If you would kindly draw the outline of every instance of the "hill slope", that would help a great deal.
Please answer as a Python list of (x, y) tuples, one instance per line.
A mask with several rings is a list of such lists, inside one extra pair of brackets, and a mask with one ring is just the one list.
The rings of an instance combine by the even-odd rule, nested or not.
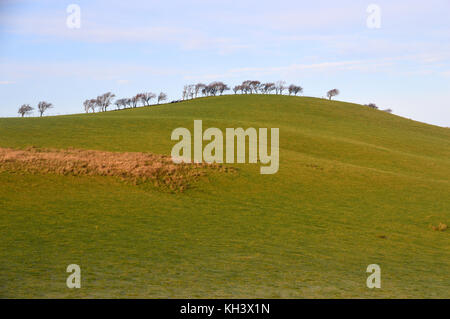
[[(450, 223), (450, 130), (413, 121), (358, 105), (312, 98), (256, 95), (196, 99), (180, 103), (97, 114), (18, 119), (0, 119), (0, 147), (76, 148), (120, 152), (150, 152), (169, 155), (174, 142), (170, 140), (171, 131), (178, 127), (192, 128), (194, 119), (203, 119), (203, 127), (256, 127), (278, 127), (280, 131), (280, 169), (276, 175), (259, 175), (259, 165), (231, 164), (239, 170), (236, 174), (210, 174), (183, 193), (173, 194), (142, 185), (135, 186), (110, 177), (41, 175), (0, 172), (0, 297), (288, 297), (450, 297), (450, 248), (449, 233), (430, 230), (430, 224)], [(73, 263), (80, 264), (82, 271), (82, 290), (66, 289), (66, 266)], [(366, 266), (379, 263), (382, 271), (382, 289), (371, 290), (366, 287)]]

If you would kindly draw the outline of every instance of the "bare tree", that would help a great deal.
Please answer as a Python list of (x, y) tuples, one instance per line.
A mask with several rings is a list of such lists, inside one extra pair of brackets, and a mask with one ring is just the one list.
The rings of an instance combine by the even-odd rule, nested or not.
[(98, 103), (97, 99), (93, 99), (89, 100), (91, 102), (89, 103), (93, 113), (95, 113), (95, 109), (97, 106), (97, 101)]
[(284, 89), (286, 89), (286, 85), (285, 87), (286, 82), (281, 80), (276, 82), (275, 87), (276, 94), (282, 94)]
[(131, 103), (129, 98), (122, 98), (121, 101), (121, 105), (122, 105), (124, 109), (128, 107), (127, 106)]
[(252, 80), (254, 81), (250, 81), (249, 85), (252, 91), (252, 92), (257, 93), (260, 88), (261, 84), (261, 82), (256, 80)]
[(288, 90), (290, 96), (295, 90), (296, 86), (294, 84), (290, 84), (292, 85), (289, 85)]
[(116, 105), (117, 110), (120, 110), (120, 105), (121, 107), (122, 103), (121, 99), (117, 99), (114, 104)]
[(94, 99), (88, 99), (83, 102), (83, 105), (86, 113), (90, 113), (88, 112), (92, 109), (94, 113), (95, 111), (96, 100)]
[(142, 102), (142, 106), (146, 105), (145, 104), (145, 101), (143, 99), (142, 93), (140, 93), (135, 96), (136, 98), (136, 107), (138, 106), (139, 102)]
[(268, 83), (265, 83), (261, 84), (260, 90), (261, 88), (262, 93), (266, 94), (270, 94), (273, 90), (275, 90), (276, 86), (275, 88), (275, 83), (271, 83), (272, 82)]
[(296, 86), (292, 84), (288, 87), (289, 96), (290, 95), (294, 92)]
[(140, 94), (135, 95), (137, 96), (132, 97), (130, 103), (131, 101), (131, 106), (134, 108), (136, 108), (140, 100)]
[(96, 99), (90, 99), (86, 100), (83, 104), (85, 108), (86, 113), (90, 112), (88, 111), (91, 110), (92, 110), (93, 113), (95, 113), (95, 108), (98, 107), (100, 108), (101, 107), (100, 102), (98, 98), (94, 98)]
[(187, 91), (188, 85), (185, 85), (183, 89), (182, 96), (182, 100), (185, 100), (187, 95)]
[(150, 100), (156, 98), (156, 94), (155, 94), (151, 92), (146, 92), (148, 93), (142, 93), (140, 94), (140, 98), (144, 106), (145, 105), (150, 105)]
[(207, 96), (209, 95), (209, 91), (210, 89), (208, 85), (205, 86), (205, 87), (201, 89), (201, 91), (202, 95)]
[(126, 98), (125, 100), (124, 98), (124, 102), (126, 106), (126, 107), (131, 108), (133, 104), (133, 99), (131, 98)]
[(221, 96), (225, 90), (226, 91), (230, 90), (230, 88), (225, 83), (221, 82), (215, 82), (215, 86), (217, 91)]
[(333, 89), (327, 92), (327, 96), (329, 99), (330, 101), (332, 97), (336, 96), (340, 93), (338, 89)]
[(245, 80), (247, 81), (243, 81), (241, 85), (242, 91), (242, 92), (246, 94), (250, 93), (251, 95), (252, 91), (252, 84), (251, 86), (252, 81), (250, 80)]
[(367, 106), (374, 109), (378, 109), (378, 105), (377, 107), (376, 104), (372, 103), (370, 103), (365, 106)]
[(207, 87), (206, 89), (207, 95), (216, 96), (218, 89), (217, 84), (216, 86), (217, 82), (211, 82)]
[(38, 103), (38, 108), (40, 115), (40, 117), (42, 117), (45, 111), (51, 108), (52, 108), (52, 104), (44, 101), (42, 101)]
[(128, 103), (128, 99), (124, 98), (120, 99), (119, 99), (115, 101), (115, 106), (116, 104), (117, 109), (121, 109), (120, 108), (122, 105), (125, 109)]
[(202, 83), (197, 83), (194, 88), (195, 95), (194, 93), (195, 99), (198, 95), (198, 94), (203, 92), (204, 88), (206, 88), (206, 85)]
[(115, 96), (113, 93), (109, 92), (97, 97), (97, 104), (103, 112), (107, 111), (107, 109), (112, 103), (112, 101)]
[(158, 96), (158, 104), (162, 101), (168, 100), (167, 99), (167, 94), (163, 92), (161, 92)]
[(89, 100), (85, 100), (83, 103), (84, 109), (86, 113), (88, 113), (90, 109), (90, 100), (88, 99)]
[(291, 84), (288, 88), (289, 95), (291, 95), (293, 93), (295, 95), (297, 95), (297, 93), (301, 93), (303, 90), (304, 89), (300, 86), (297, 86), (293, 84)]
[(96, 99), (93, 100), (95, 100), (94, 105), (94, 109), (97, 108), (98, 108), (98, 112), (100, 112), (104, 109), (102, 107), (102, 103), (99, 95)]
[(19, 108), (18, 113), (19, 115), (20, 113), (21, 117), (23, 117), (27, 114), (31, 113), (31, 112), (35, 109), (28, 104), (25, 104), (23, 105)]
[(193, 99), (195, 94), (195, 86), (196, 85), (192, 84), (188, 86), (188, 90), (187, 92), (188, 94), (188, 98)]
[(195, 94), (195, 91), (196, 85), (192, 84), (188, 85), (185, 85), (183, 89), (182, 99), (185, 100), (185, 99), (194, 98)]
[(241, 85), (237, 85), (233, 87), (233, 91), (235, 95), (236, 94), (240, 91), (242, 91), (242, 89)]

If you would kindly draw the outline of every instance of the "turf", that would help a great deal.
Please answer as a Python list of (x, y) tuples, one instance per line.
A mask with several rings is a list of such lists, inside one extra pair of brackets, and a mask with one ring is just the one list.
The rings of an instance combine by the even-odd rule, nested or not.
[[(203, 127), (266, 127), (280, 128), (280, 169), (276, 175), (259, 175), (259, 165), (230, 164), (238, 170), (235, 174), (211, 174), (195, 183), (186, 192), (173, 194), (143, 185), (132, 185), (111, 177), (46, 175), (11, 172), (0, 172), (0, 297), (65, 298), (91, 297), (188, 298), (200, 297), (225, 298), (450, 298), (450, 231), (433, 231), (430, 225), (450, 224), (450, 129), (420, 123), (359, 105), (306, 97), (241, 95), (194, 99), (186, 102), (96, 114), (35, 118), (0, 119), (0, 148), (74, 148), (121, 152), (148, 152), (169, 155), (174, 142), (170, 140), (171, 131), (178, 127), (193, 128), (193, 119), (203, 119)], [(66, 266), (73, 263), (80, 264), (82, 273), (82, 289), (66, 288)], [(366, 266), (379, 263), (382, 273), (382, 289), (366, 288)]]

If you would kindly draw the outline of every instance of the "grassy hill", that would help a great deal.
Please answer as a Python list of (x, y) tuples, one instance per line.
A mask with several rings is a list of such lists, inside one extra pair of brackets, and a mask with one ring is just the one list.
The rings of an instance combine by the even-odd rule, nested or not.
[[(450, 224), (450, 129), (420, 123), (359, 105), (313, 98), (257, 95), (240, 95), (197, 99), (180, 103), (103, 113), (40, 118), (0, 119), (0, 147), (17, 148), (35, 147), (64, 149), (73, 148), (120, 152), (148, 152), (169, 155), (174, 142), (169, 139), (172, 129), (179, 127), (193, 128), (193, 119), (203, 119), (203, 127), (256, 127), (278, 127), (280, 131), (280, 169), (276, 175), (259, 175), (259, 165), (231, 164), (238, 172), (231, 174), (214, 172), (196, 182), (186, 192), (174, 194), (143, 185), (131, 185), (113, 177), (44, 175), (3, 171), (0, 175), (0, 297), (181, 297), (333, 298), (340, 297), (384, 298), (427, 297), (450, 298), (450, 231), (433, 231), (429, 225)], [(366, 266), (379, 263), (382, 273), (382, 288), (371, 290), (366, 287)], [(82, 289), (66, 288), (66, 266), (73, 263), (81, 265)]]

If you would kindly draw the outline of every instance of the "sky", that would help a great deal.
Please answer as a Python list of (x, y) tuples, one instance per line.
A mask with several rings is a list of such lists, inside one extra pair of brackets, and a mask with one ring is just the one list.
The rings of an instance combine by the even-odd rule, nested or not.
[(303, 87), (305, 96), (324, 97), (329, 89), (337, 88), (341, 91), (338, 100), (364, 104), (375, 103), (381, 108), (391, 108), (396, 115), (450, 128), (450, 0), (423, 0), (369, 1), (354, 0), (326, 1), (288, 1), (242, 0), (238, 1), (194, 0), (139, 1), (93, 0), (0, 0), (0, 117), (18, 116), (17, 111), (22, 104), (30, 104), (35, 107), (39, 101), (47, 101), (56, 106), (47, 113), (53, 115), (83, 112), (83, 101), (110, 91), (118, 98), (129, 97), (142, 92), (166, 92), (171, 100), (180, 99), (184, 84), (202, 82), (222, 81), (232, 86), (249, 79), (264, 82), (283, 80)]

